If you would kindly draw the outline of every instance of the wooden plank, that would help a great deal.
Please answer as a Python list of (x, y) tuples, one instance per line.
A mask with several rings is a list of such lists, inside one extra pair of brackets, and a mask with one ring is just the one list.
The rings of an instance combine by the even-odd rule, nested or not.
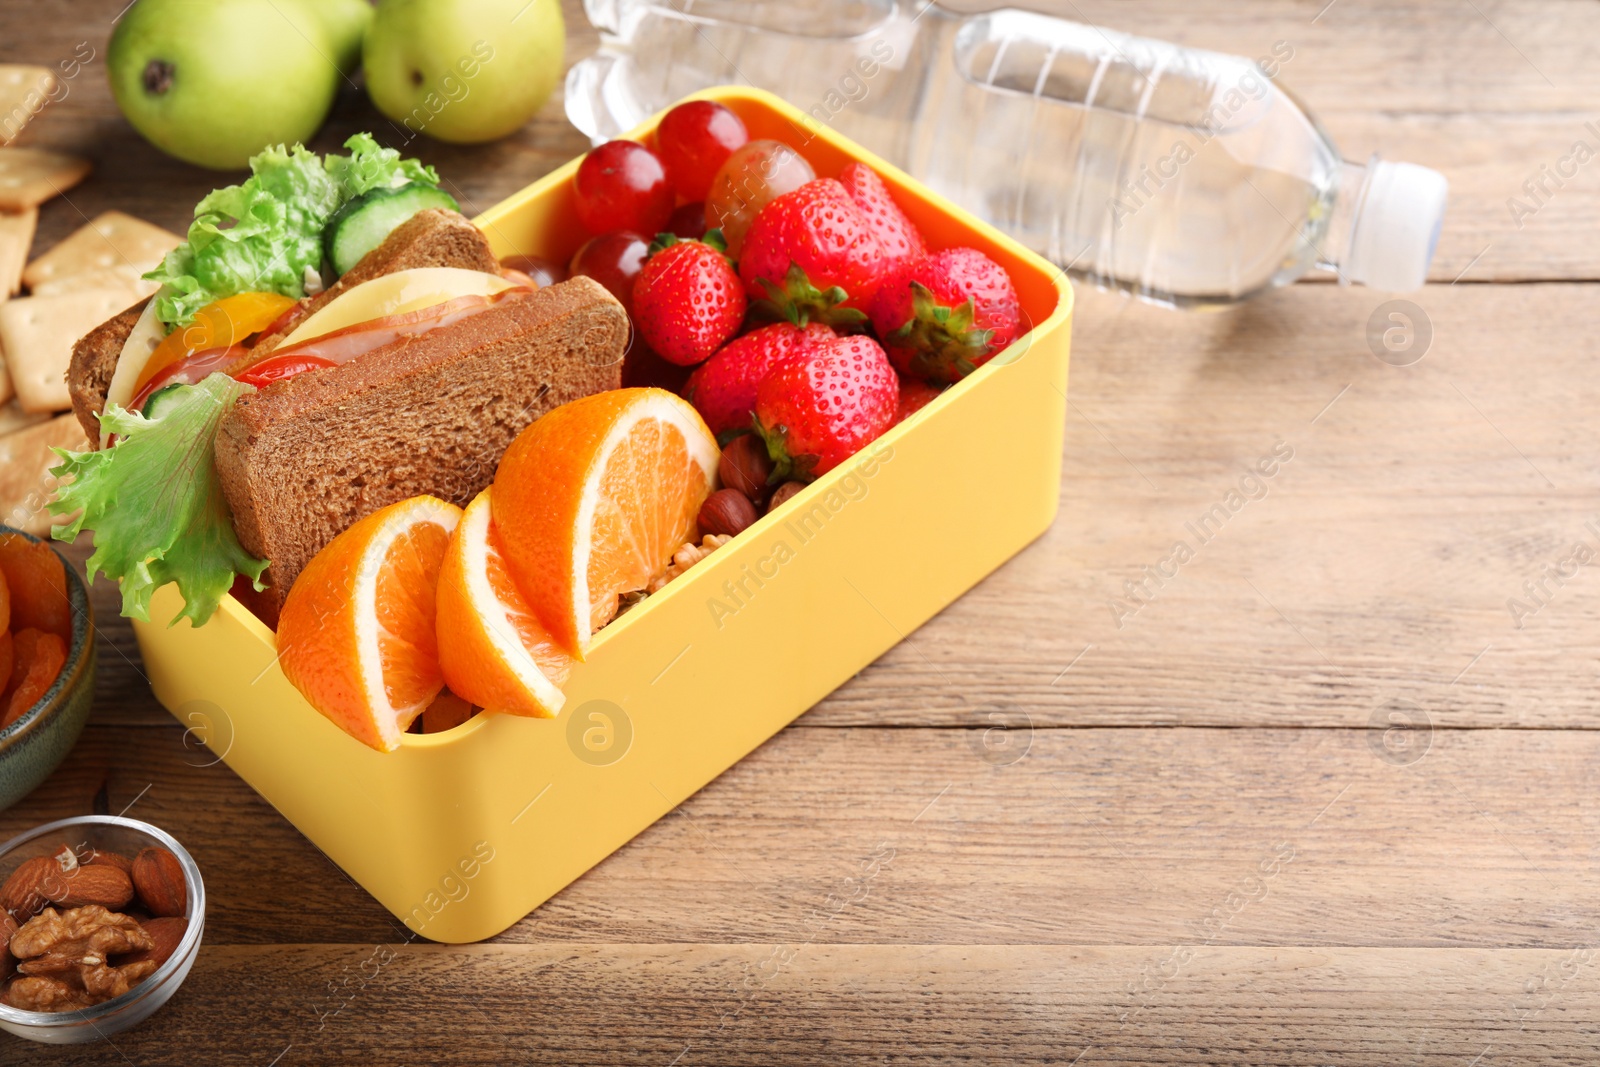
[(1160, 949), (1071, 947), (844, 945), (786, 942), (732, 945), (604, 944), (444, 948), (377, 945), (208, 948), (171, 1004), (143, 1026), (99, 1045), (30, 1049), (30, 1062), (51, 1064), (166, 1063), (180, 1047), (187, 1061), (228, 1065), (361, 1064), (709, 1064), (1238, 1064), (1369, 1067), (1373, 1064), (1580, 1064), (1594, 1062), (1593, 1020), (1600, 1006), (1592, 949), (1555, 951), (1274, 949), (1180, 946)]
[[(1592, 855), (1600, 814), (1588, 785), (1600, 748), (1597, 732), (1344, 730), (1032, 729), (1014, 720), (984, 730), (788, 729), (503, 936), (504, 941), (770, 942), (805, 937), (827, 942), (1132, 945), (1215, 944), (1569, 948), (1590, 942), (1600, 922)], [(0, 837), (76, 812), (124, 810), (170, 830), (191, 849), (208, 882), (208, 936), (214, 944), (392, 940), (406, 934), (223, 766), (183, 743), (182, 730), (91, 727), (68, 763), (34, 794), (0, 816)]]

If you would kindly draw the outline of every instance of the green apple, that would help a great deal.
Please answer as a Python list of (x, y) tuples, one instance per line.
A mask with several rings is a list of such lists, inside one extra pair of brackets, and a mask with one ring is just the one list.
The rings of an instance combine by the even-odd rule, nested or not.
[(250, 157), (268, 145), (310, 140), (326, 118), (343, 77), (331, 57), (335, 50), (320, 20), (295, 10), (300, 0), (138, 0), (120, 19), (108, 47), (107, 66), (113, 94), (124, 115), (145, 138), (162, 150), (182, 160), (215, 169), (243, 168)]
[(420, 132), (450, 143), (477, 143), (503, 137), (524, 125), (548, 99), (561, 75), (564, 47), (564, 27), (559, 0), (381, 0), (365, 42), (363, 57), (368, 91), (379, 110), (413, 134)]

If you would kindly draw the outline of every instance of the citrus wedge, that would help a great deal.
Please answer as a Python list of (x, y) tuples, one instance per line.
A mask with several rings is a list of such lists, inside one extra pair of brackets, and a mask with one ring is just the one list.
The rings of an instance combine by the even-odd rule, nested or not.
[(380, 751), (395, 751), (403, 733), (443, 688), (436, 639), (436, 586), (449, 541), (462, 513), (456, 506), (431, 496), (417, 496), (383, 508), (348, 528), (318, 553), (297, 578), (282, 609), (277, 637), (282, 671), (314, 707), (351, 736)]
[(669, 564), (674, 552), (693, 537), (698, 510), (713, 488), (720, 452), (713, 436), (691, 404), (664, 390), (635, 388), (600, 393), (562, 405), (531, 424), (514, 441), (500, 462), (493, 486), (492, 514), (513, 579), (540, 620), (561, 646), (580, 659), (594, 632), (616, 615), (621, 594), (646, 588)]
[(440, 667), (446, 684), (457, 695), (488, 710), (535, 717), (554, 717), (565, 700), (560, 688), (570, 672), (573, 660), (554, 641), (525, 601), (506, 565), (491, 518), (491, 490), (486, 490), (470, 503), (451, 537), (440, 574), (437, 596), (437, 631)]

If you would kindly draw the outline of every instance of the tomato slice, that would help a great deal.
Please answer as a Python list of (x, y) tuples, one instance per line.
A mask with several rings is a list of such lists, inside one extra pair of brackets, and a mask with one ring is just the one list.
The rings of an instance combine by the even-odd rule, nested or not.
[(140, 392), (158, 375), (169, 367), (199, 352), (239, 345), (248, 337), (278, 320), (298, 304), (292, 298), (271, 292), (247, 292), (216, 301), (199, 310), (192, 323), (173, 331), (157, 347), (148, 360), (135, 385), (135, 393)]
[(282, 381), (308, 370), (328, 368), (338, 365), (329, 359), (312, 355), (297, 355), (292, 354), (272, 355), (233, 375), (238, 381), (261, 388), (278, 381)]

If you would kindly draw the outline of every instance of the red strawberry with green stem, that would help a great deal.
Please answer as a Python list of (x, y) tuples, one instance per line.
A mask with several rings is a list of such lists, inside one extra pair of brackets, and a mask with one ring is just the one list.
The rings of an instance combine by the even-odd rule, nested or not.
[(841, 328), (864, 324), (866, 310), (889, 264), (871, 223), (837, 180), (819, 178), (773, 200), (759, 211), (749, 227), (740, 255), (739, 272), (749, 296), (766, 312), (799, 325), (814, 321)]
[(891, 267), (914, 262), (927, 254), (926, 243), (921, 233), (895, 201), (887, 185), (877, 173), (863, 163), (853, 162), (843, 168), (838, 179), (863, 214), (882, 245), (885, 258)]
[(770, 371), (802, 355), (819, 342), (833, 339), (837, 335), (819, 322), (800, 327), (786, 321), (759, 328), (730, 342), (694, 371), (683, 388), (683, 395), (697, 410), (719, 440), (750, 430), (758, 384)]
[(1010, 276), (1001, 266), (975, 248), (953, 248), (933, 253), (890, 274), (878, 291), (871, 309), (872, 322), (897, 369), (936, 384), (953, 383), (971, 372), (1017, 338), (1022, 326), (1020, 303)]
[(635, 324), (651, 349), (670, 362), (686, 367), (705, 361), (738, 331), (748, 306), (742, 283), (728, 261), (720, 232), (712, 230), (702, 240), (682, 240), (669, 233), (660, 234), (650, 248), (650, 255), (634, 284), (632, 306)]
[(757, 387), (754, 427), (765, 441), (774, 466), (769, 481), (774, 485), (790, 479), (808, 481), (836, 467), (893, 425), (898, 411), (899, 382), (882, 349), (868, 337), (854, 334), (819, 343), (801, 357), (772, 370)]

